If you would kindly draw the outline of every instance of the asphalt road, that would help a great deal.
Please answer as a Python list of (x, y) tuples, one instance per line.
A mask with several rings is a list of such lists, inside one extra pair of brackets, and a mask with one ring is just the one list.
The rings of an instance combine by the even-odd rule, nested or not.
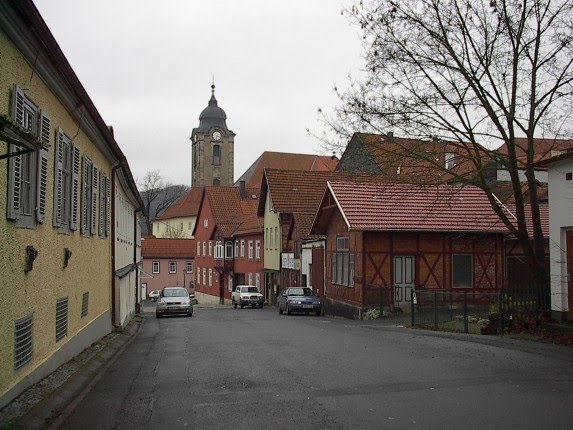
[(462, 335), (446, 335), (357, 321), (301, 315), (278, 315), (275, 308), (255, 309), (228, 308), (196, 309), (193, 317), (170, 317), (159, 319), (149, 314), (139, 335), (82, 400), (60, 428), (67, 429), (240, 429), (265, 428), (399, 429), (410, 428), (433, 429), (502, 429), (571, 428), (573, 420), (573, 352), (571, 348), (520, 341)]

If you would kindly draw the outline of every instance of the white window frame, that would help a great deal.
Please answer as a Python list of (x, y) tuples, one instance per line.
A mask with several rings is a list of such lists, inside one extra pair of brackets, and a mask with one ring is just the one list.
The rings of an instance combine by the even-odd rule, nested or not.
[(152, 274), (159, 274), (160, 272), (160, 261), (152, 261)]
[(208, 273), (208, 286), (211, 287), (213, 286), (213, 273), (211, 268), (209, 268)]
[(261, 245), (260, 240), (256, 240), (255, 243), (255, 258), (256, 260), (260, 260), (261, 258)]
[(245, 240), (241, 240), (240, 243), (240, 257), (243, 258), (244, 258), (245, 254)]
[(186, 264), (186, 273), (193, 273), (194, 265), (193, 261), (187, 261)]
[(169, 261), (169, 272), (170, 274), (174, 274), (177, 273), (177, 265), (176, 261)]
[(254, 242), (251, 240), (249, 240), (248, 243), (248, 258), (249, 260), (253, 260), (254, 252)]

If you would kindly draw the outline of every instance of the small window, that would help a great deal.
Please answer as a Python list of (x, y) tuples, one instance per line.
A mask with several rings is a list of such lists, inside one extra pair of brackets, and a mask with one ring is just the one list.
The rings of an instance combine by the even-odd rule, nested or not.
[(213, 269), (209, 268), (208, 275), (208, 283), (209, 287), (212, 287), (213, 283), (213, 275), (212, 270)]
[(218, 166), (222, 165), (221, 164), (221, 150), (220, 145), (214, 145), (213, 148), (213, 165)]
[(337, 237), (337, 251), (348, 251), (349, 249), (349, 238), (347, 237)]
[(452, 288), (471, 288), (473, 285), (473, 268), (472, 255), (464, 254), (458, 255), (452, 255)]
[(176, 273), (176, 262), (174, 261), (169, 261), (169, 273), (173, 274)]
[(89, 305), (89, 292), (85, 292), (82, 296), (81, 319), (88, 315)]
[(221, 182), (220, 183), (220, 178), (213, 178), (213, 184), (211, 185), (216, 186), (220, 186)]
[(455, 166), (455, 154), (453, 153), (445, 153), (445, 168), (448, 170), (450, 170), (454, 168)]
[(19, 369), (31, 361), (33, 356), (33, 313), (21, 319), (15, 321), (14, 344), (14, 371)]
[(203, 255), (205, 258), (206, 254), (206, 242), (204, 241), (202, 243)]
[(199, 257), (200, 257), (201, 253), (201, 245), (199, 241), (197, 241), (197, 249), (196, 256)]
[(208, 218), (205, 218), (203, 223), (204, 227), (204, 228), (208, 228), (209, 222)]
[(193, 261), (187, 261), (186, 264), (186, 272), (189, 273), (193, 273)]
[[(251, 260), (253, 259), (254, 251), (254, 245), (253, 241), (249, 241), (248, 244), (248, 256), (249, 260)], [(252, 285), (251, 283), (250, 285)]]
[(224, 249), (223, 245), (221, 241), (217, 241), (215, 242), (214, 253), (214, 258), (217, 259), (223, 259), (224, 257)]
[(235, 240), (234, 245), (234, 257), (237, 258), (239, 257), (239, 241), (237, 240)]
[(212, 241), (209, 241), (208, 244), (208, 254), (210, 258), (213, 254), (213, 246)]
[(196, 273), (196, 277), (197, 275), (196, 281), (198, 285), (201, 284), (201, 268), (198, 268), (197, 272)]
[(158, 261), (153, 261), (152, 264), (152, 273), (155, 274), (159, 274), (160, 272), (160, 262)]
[(257, 240), (255, 244), (255, 258), (258, 260), (260, 260), (260, 255), (261, 247), (260, 240)]
[(233, 257), (233, 242), (231, 241), (227, 241), (225, 244), (225, 259), (232, 259)]
[(241, 240), (240, 243), (240, 248), (241, 246), (240, 253), (240, 257), (244, 257), (245, 255), (245, 240)]
[(56, 305), (56, 319), (55, 334), (56, 342), (67, 336), (68, 322), (68, 297), (61, 299), (57, 300)]

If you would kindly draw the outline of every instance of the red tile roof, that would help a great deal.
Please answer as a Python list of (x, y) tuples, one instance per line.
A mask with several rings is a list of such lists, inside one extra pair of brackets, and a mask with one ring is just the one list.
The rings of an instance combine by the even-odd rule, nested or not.
[[(539, 162), (549, 158), (561, 151), (566, 151), (571, 148), (573, 148), (573, 140), (568, 139), (538, 138), (534, 138), (534, 162)], [(526, 138), (515, 138), (516, 150), (516, 155), (519, 160), (525, 161), (528, 143)], [(501, 154), (508, 154), (507, 144), (504, 144), (497, 149)]]
[(276, 152), (265, 151), (258, 158), (237, 181), (244, 180), (247, 187), (260, 188), (264, 169), (269, 168), (287, 170), (310, 171), (314, 172), (319, 171), (334, 171), (338, 164), (338, 158), (334, 156), (322, 156), (310, 154), (303, 154)]
[(142, 241), (142, 258), (195, 258), (195, 241), (188, 239), (160, 238), (150, 237), (145, 237)]
[[(298, 224), (298, 234), (304, 238), (308, 237), (312, 221), (320, 203), (328, 180), (338, 179), (343, 180), (351, 180), (355, 178), (365, 181), (379, 181), (380, 176), (373, 174), (364, 174), (348, 172), (315, 172), (269, 169), (265, 169), (265, 181), (261, 189), (261, 199), (259, 203), (259, 215), (264, 214), (267, 189), (269, 189), (274, 210), (280, 213), (288, 213), (295, 214), (295, 220)], [(304, 213), (308, 217), (301, 217)]]
[(353, 230), (389, 230), (483, 232), (493, 232), (508, 233), (507, 229), (501, 222), (493, 210), (484, 192), (476, 187), (467, 186), (463, 188), (445, 185), (424, 187), (404, 184), (361, 183), (336, 181), (329, 181), (329, 190), (333, 194), (349, 228)]
[[(443, 183), (453, 179), (454, 175), (444, 170), (446, 153), (454, 154), (455, 167), (450, 171), (461, 177), (472, 177), (477, 168), (474, 162), (474, 154), (468, 155), (468, 149), (472, 145), (457, 142), (438, 140), (428, 140), (398, 137), (388, 134), (355, 133), (349, 145), (359, 143), (362, 147), (358, 153), (353, 151), (343, 153), (339, 167), (349, 162), (355, 164), (346, 158), (357, 156), (374, 163), (379, 171), (390, 181), (408, 183)], [(484, 166), (489, 158), (488, 150), (478, 145), (479, 154), (483, 159)]]
[(155, 220), (161, 220), (193, 216), (197, 216), (203, 190), (203, 187), (194, 187), (175, 203), (159, 215)]
[(205, 188), (205, 194), (204, 198), (208, 199), (214, 221), (220, 234), (224, 237), (230, 237), (238, 230), (243, 228), (247, 231), (263, 231), (263, 221), (260, 221), (260, 230), (257, 230), (257, 210), (259, 202), (259, 192), (258, 188), (245, 188), (245, 193), (242, 197), (240, 187), (230, 186), (209, 186)]

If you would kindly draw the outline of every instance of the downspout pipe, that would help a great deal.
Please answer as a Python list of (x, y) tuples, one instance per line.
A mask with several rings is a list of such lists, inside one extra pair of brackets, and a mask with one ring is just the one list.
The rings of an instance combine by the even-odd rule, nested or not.
[(134, 311), (136, 315), (140, 314), (141, 308), (141, 303), (138, 299), (140, 288), (139, 271), (139, 267), (137, 257), (137, 213), (142, 212), (142, 208), (135, 208), (133, 219), (133, 266), (135, 270), (135, 302)]
[(119, 325), (117, 321), (116, 284), (115, 266), (116, 256), (116, 207), (116, 173), (118, 169), (122, 167), (122, 160), (120, 160), (112, 167), (111, 176), (111, 242), (111, 252), (112, 274), (111, 292), (112, 298), (112, 326), (117, 329)]

